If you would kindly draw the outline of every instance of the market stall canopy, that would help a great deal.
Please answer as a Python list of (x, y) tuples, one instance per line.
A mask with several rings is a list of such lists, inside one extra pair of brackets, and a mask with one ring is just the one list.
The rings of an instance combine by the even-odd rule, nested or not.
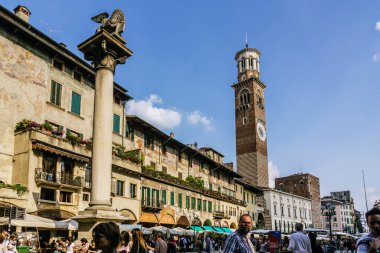
[(147, 228), (143, 227), (142, 230), (142, 232), (144, 235), (151, 234), (153, 230), (153, 228)]
[(167, 227), (161, 226), (155, 226), (157, 227), (152, 227), (153, 230), (156, 231), (166, 234), (168, 229)]
[(216, 232), (217, 231), (210, 226), (203, 226), (202, 228), (206, 231), (212, 232)]
[(321, 229), (315, 228), (307, 228), (302, 231), (307, 232), (319, 232), (328, 233), (328, 230)]
[(256, 234), (268, 234), (270, 230), (260, 229), (256, 229), (258, 230), (252, 230), (251, 233)]
[(233, 232), (230, 228), (226, 227), (222, 227), (222, 228), (225, 232), (229, 234)]
[(217, 231), (219, 233), (221, 233), (225, 234), (226, 232), (220, 227), (214, 226), (213, 229)]
[(169, 229), (170, 234), (181, 235), (185, 234), (187, 230), (180, 227), (176, 227), (176, 228)]
[(62, 222), (67, 224), (67, 229), (71, 231), (74, 231), (78, 230), (78, 222), (72, 219), (68, 219), (60, 221), (61, 222)]
[(25, 214), (25, 215), (24, 219), (20, 220), (16, 219), (11, 220), (11, 226), (28, 227), (44, 228), (57, 229), (68, 229), (68, 224), (64, 222), (56, 221), (49, 219), (41, 217), (28, 214)]
[(128, 224), (120, 224), (119, 227), (120, 228), (120, 232), (124, 231), (128, 231), (129, 232), (136, 228), (140, 229), (141, 231), (142, 227), (143, 226), (136, 224), (132, 224), (134, 225)]
[(190, 226), (191, 229), (196, 231), (197, 232), (203, 232), (204, 231), (201, 226)]

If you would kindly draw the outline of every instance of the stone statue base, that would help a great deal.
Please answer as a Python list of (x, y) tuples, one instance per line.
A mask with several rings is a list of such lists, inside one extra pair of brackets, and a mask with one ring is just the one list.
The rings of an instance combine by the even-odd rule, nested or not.
[(79, 213), (79, 215), (71, 218), (78, 222), (78, 239), (85, 238), (90, 241), (92, 240), (92, 231), (94, 227), (98, 224), (102, 222), (107, 222), (111, 221), (119, 224), (126, 220), (126, 217), (123, 216), (118, 212), (109, 207), (107, 208), (96, 209), (93, 207), (91, 207)]

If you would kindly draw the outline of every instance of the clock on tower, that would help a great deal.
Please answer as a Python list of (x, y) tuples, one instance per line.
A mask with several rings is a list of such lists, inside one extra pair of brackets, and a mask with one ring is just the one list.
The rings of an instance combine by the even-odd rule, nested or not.
[(264, 99), (264, 91), (266, 87), (264, 83), (260, 81), (260, 52), (256, 49), (250, 48), (246, 44), (246, 48), (236, 53), (235, 59), (238, 64), (238, 82), (232, 85), (235, 92), (235, 111), (236, 143), (237, 167), (238, 172), (247, 182), (257, 186), (268, 187), (268, 170), (267, 147), (267, 138)]

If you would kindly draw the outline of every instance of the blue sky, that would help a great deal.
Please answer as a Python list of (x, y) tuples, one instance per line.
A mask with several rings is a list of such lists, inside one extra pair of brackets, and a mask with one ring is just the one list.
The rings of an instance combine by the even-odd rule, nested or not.
[(261, 79), (267, 86), (265, 96), (267, 120), (268, 152), (271, 171), (282, 176), (301, 172), (310, 173), (320, 178), (322, 196), (338, 190), (351, 190), (359, 210), (365, 209), (362, 181), (362, 168), (365, 173), (370, 208), (375, 199), (380, 199), (379, 173), (380, 155), (379, 113), (380, 101), (380, 22), (376, 30), (376, 24), (380, 19), (380, 1), (282, 0), (263, 1), (253, 0), (225, 1), (219, 0), (175, 0), (153, 1), (154, 0), (66, 1), (0, 1), (4, 6), (11, 10), (19, 4), (27, 6), (32, 13), (30, 23), (59, 42), (64, 42), (70, 50), (82, 57), (76, 46), (94, 33), (98, 25), (89, 18), (104, 11), (111, 12), (118, 7), (125, 13), (127, 22), (124, 34), (128, 47), (135, 53), (124, 65), (118, 66), (115, 80), (128, 89), (135, 100), (129, 105), (128, 110), (141, 116), (167, 133), (173, 131), (176, 138), (185, 143), (197, 142), (201, 146), (209, 145), (225, 155), (225, 161), (235, 161), (234, 99), (231, 84), (236, 82), (237, 71), (234, 59), (235, 53), (244, 47), (247, 32), (249, 45), (261, 51)]

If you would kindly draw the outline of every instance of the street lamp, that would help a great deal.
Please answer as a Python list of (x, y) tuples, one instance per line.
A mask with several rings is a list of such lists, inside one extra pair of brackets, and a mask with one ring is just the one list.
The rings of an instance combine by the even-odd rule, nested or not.
[(332, 242), (332, 229), (331, 218), (336, 214), (335, 210), (335, 206), (331, 206), (331, 204), (329, 203), (327, 203), (326, 206), (321, 206), (322, 213), (321, 211), (322, 216), (328, 217), (330, 228), (330, 242)]

